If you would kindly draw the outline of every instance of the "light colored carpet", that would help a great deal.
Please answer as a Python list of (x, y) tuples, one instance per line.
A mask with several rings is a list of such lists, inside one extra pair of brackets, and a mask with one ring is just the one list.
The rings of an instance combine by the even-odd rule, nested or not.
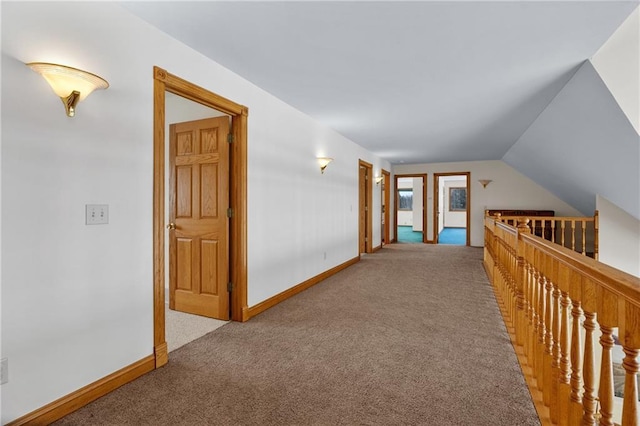
[(283, 302), (245, 323), (232, 322), (173, 352), (169, 364), (126, 385), (59, 421), (59, 425), (342, 425), (527, 426), (539, 425), (539, 421), (492, 291), (482, 266), (482, 249), (460, 246), (409, 244), (391, 244), (317, 285)]
[(180, 312), (169, 309), (168, 302), (165, 305), (165, 316), (166, 320), (165, 327), (165, 334), (169, 352), (173, 351), (207, 334), (228, 323), (229, 322)]

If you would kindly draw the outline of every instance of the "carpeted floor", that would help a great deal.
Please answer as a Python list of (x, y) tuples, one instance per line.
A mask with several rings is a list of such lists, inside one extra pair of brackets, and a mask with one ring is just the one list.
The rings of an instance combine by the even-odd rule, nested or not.
[(169, 364), (117, 390), (59, 421), (59, 425), (451, 425), (489, 426), (540, 425), (491, 289), (481, 264), (482, 249), (466, 247), (410, 244), (392, 244), (373, 254), (369, 254), (358, 263), (245, 323), (230, 323), (174, 351)]
[(397, 236), (396, 240), (400, 243), (423, 243), (423, 236), (422, 232), (417, 231), (413, 231), (412, 226), (397, 226)]
[(228, 323), (228, 321), (219, 320), (197, 315), (193, 315), (169, 309), (167, 302), (165, 305), (165, 337), (169, 353), (180, 347)]
[(445, 227), (438, 235), (438, 244), (462, 245), (466, 245), (466, 228), (455, 228)]

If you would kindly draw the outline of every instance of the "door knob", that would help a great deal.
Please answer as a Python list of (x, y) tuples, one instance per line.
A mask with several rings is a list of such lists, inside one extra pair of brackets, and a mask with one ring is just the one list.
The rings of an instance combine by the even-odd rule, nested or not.
[(175, 230), (176, 228), (176, 227), (175, 223), (172, 222), (165, 226), (169, 230)]

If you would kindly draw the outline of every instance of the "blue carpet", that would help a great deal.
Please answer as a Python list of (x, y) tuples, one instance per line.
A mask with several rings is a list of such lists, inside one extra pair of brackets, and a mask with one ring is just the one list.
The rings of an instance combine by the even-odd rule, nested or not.
[(466, 228), (445, 228), (439, 233), (438, 240), (438, 244), (462, 245), (466, 245)]
[(412, 230), (412, 226), (397, 226), (397, 241), (407, 243), (423, 243), (423, 236), (422, 232), (414, 231)]

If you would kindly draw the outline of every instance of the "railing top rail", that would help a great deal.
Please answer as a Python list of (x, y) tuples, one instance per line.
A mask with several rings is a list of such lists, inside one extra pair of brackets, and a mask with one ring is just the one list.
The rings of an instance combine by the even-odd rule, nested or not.
[(496, 227), (501, 229), (506, 232), (510, 233), (514, 235), (517, 235), (517, 229), (514, 227), (505, 223), (500, 222), (494, 220), (495, 225)]
[(624, 272), (605, 264), (585, 256), (579, 254), (572, 250), (546, 240), (535, 235), (520, 233), (519, 236), (525, 243), (534, 247), (542, 252), (552, 256), (556, 259), (581, 275), (589, 278), (608, 290), (612, 292), (620, 295), (636, 306), (640, 307), (640, 278)]
[(594, 217), (589, 216), (579, 217), (557, 216), (535, 216), (519, 215), (517, 216), (500, 216), (500, 220), (515, 220), (521, 218), (526, 218), (532, 221), (547, 220), (562, 221), (560, 220), (571, 221), (582, 221), (591, 222), (595, 220)]

